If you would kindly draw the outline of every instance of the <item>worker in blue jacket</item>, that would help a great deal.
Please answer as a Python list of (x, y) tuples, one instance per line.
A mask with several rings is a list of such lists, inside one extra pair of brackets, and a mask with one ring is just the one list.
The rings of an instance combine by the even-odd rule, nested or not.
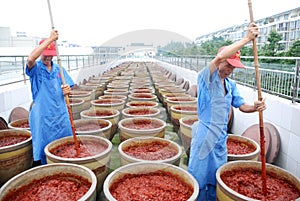
[[(58, 34), (57, 30), (52, 30), (49, 37), (40, 41), (39, 45), (34, 49), (28, 57), (26, 68), (26, 73), (30, 78), (33, 103), (29, 117), (29, 123), (32, 137), (34, 164), (38, 165), (39, 163), (46, 164), (46, 157), (44, 151), (44, 147), (49, 143), (55, 140), (63, 137), (72, 135), (72, 129), (68, 111), (64, 97), (65, 94), (69, 94), (72, 86), (75, 84), (63, 67), (62, 67), (66, 85), (62, 85), (62, 82), (59, 65), (52, 61), (53, 57), (57, 55), (56, 51), (55, 42), (58, 38)], [(39, 58), (40, 56), (40, 60), (36, 61)]]
[(245, 37), (231, 45), (220, 48), (216, 57), (211, 61), (209, 65), (199, 72), (197, 83), (198, 87), (198, 113), (199, 121), (192, 126), (192, 136), (189, 161), (188, 170), (197, 180), (200, 188), (198, 200), (203, 201), (216, 201), (216, 170), (222, 165), (227, 162), (227, 149), (226, 142), (228, 137), (227, 128), (228, 118), (231, 105), (243, 112), (248, 113), (266, 109), (264, 101), (255, 101), (254, 104), (248, 104), (241, 96), (235, 82), (228, 78), (235, 68), (245, 68), (240, 59), (240, 49), (249, 42), (255, 39), (258, 34), (258, 28), (255, 23), (251, 23)]

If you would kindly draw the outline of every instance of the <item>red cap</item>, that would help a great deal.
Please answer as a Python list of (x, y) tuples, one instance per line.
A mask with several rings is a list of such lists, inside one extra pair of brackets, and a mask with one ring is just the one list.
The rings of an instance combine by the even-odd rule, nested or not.
[[(52, 42), (43, 50), (42, 55), (45, 56), (55, 56), (57, 55), (56, 50), (55, 44), (56, 43)], [(39, 45), (43, 43), (46, 39), (44, 39), (40, 41), (39, 44)]]
[[(240, 50), (239, 50), (230, 57), (225, 60), (231, 65), (237, 68), (245, 68), (245, 66), (241, 63), (240, 58)], [(221, 47), (218, 51), (219, 54), (222, 50), (223, 51), (224, 48), (228, 46), (225, 46)]]

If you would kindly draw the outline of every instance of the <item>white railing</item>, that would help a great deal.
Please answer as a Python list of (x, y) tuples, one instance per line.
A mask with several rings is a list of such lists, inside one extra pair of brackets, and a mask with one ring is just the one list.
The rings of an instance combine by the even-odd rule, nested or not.
[[(262, 91), (288, 99), (293, 101), (300, 102), (300, 71), (299, 73), (300, 65), (300, 57), (258, 57), (262, 62), (259, 62), (259, 70), (260, 74), (261, 86)], [(210, 56), (193, 56), (189, 57), (185, 56), (160, 56), (155, 59), (175, 65), (192, 70), (199, 72), (203, 68), (211, 61), (212, 57)], [(256, 88), (255, 68), (252, 62), (242, 62), (246, 65), (246, 69), (237, 69), (232, 73), (231, 78), (235, 80), (238, 83), (246, 86)], [(267, 59), (278, 60), (278, 59), (285, 60), (295, 60), (295, 65), (278, 64), (274, 63), (269, 63), (263, 62), (263, 61)], [(248, 59), (251, 57), (242, 57), (242, 59)]]
[[(28, 76), (25, 75), (25, 71), (27, 56), (0, 56), (0, 86), (7, 85), (18, 82), (25, 82), (28, 80)], [(108, 62), (112, 60), (118, 56), (117, 54), (94, 54), (90, 55), (66, 55), (60, 56), (62, 66), (68, 71), (77, 70), (82, 68), (86, 68), (92, 66), (101, 65)], [(52, 61), (57, 62), (57, 57), (54, 57)]]

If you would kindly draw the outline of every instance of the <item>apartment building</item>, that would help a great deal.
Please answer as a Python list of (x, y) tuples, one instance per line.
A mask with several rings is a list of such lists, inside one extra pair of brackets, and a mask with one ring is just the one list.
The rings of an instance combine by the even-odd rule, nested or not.
[[(257, 39), (257, 47), (259, 48), (267, 43), (267, 39), (271, 30), (275, 30), (282, 35), (282, 40), (279, 42), (282, 43), (286, 50), (288, 50), (296, 40), (300, 40), (300, 7), (290, 10), (277, 14), (264, 18), (254, 21), (259, 27), (259, 36)], [(211, 33), (197, 37), (195, 43), (199, 45), (206, 41), (212, 40), (214, 36), (215, 37), (221, 37), (226, 40), (230, 40), (234, 42), (240, 40), (244, 35), (246, 31), (245, 29), (248, 25), (248, 23), (243, 23), (243, 24), (230, 27)]]

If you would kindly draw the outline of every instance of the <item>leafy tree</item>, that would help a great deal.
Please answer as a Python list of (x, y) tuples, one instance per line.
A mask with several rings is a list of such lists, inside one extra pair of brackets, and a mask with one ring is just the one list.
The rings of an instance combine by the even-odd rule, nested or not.
[[(253, 48), (251, 47), (246, 46), (242, 47), (241, 51), (241, 55), (244, 56), (253, 56)], [(253, 59), (253, 58), (246, 58), (242, 60), (249, 61), (249, 62), (254, 60)]]
[(187, 48), (188, 49), (191, 45), (187, 43), (177, 42), (172, 42), (170, 43), (165, 46), (160, 48), (159, 50), (159, 54), (167, 55), (171, 56), (170, 55), (174, 56), (183, 55)]
[(244, 56), (253, 56), (253, 48), (252, 47), (244, 46), (241, 50), (241, 55)]
[[(160, 54), (176, 56), (197, 56), (201, 55), (212, 56), (216, 55), (217, 52), (220, 47), (232, 44), (233, 42), (229, 40), (226, 40), (222, 37), (217, 37), (213, 36), (211, 40), (201, 43), (203, 44), (198, 45), (194, 43), (171, 42), (165, 46), (160, 48), (159, 53)], [(300, 55), (300, 40), (295, 41), (288, 51), (284, 53), (284, 46), (280, 42), (282, 39), (282, 35), (275, 30), (271, 30), (269, 34), (267, 39), (267, 43), (258, 50), (258, 54), (260, 55), (274, 57), (281, 57), (285, 56), (290, 57), (296, 57)], [(289, 60), (267, 59), (261, 59), (260, 62), (269, 63), (295, 64), (295, 60)], [(248, 46), (244, 46), (241, 50), (241, 56), (253, 56), (253, 51), (252, 47)], [(253, 58), (244, 58), (243, 60), (251, 62), (253, 61)]]
[(282, 35), (274, 30), (275, 29), (271, 30), (267, 39), (267, 43), (263, 46), (262, 47), (259, 53), (260, 53), (260, 55), (268, 56), (273, 57), (277, 56), (278, 54), (284, 50), (284, 48), (283, 44), (279, 43), (282, 39)]
[(182, 55), (187, 56), (199, 55), (200, 53), (199, 47), (194, 43), (190, 44), (186, 44), (186, 46), (184, 50), (182, 50)]
[(207, 41), (201, 44), (200, 47), (202, 53), (205, 53), (201, 55), (216, 55), (217, 52), (220, 47), (232, 44), (232, 41), (227, 40), (226, 42), (223, 37), (213, 37), (212, 40)]
[(192, 44), (188, 43), (182, 44), (184, 43), (177, 42), (173, 42), (161, 48), (161, 51), (168, 55), (172, 54), (173, 55), (192, 56), (201, 55), (215, 55), (220, 47), (223, 46), (232, 44), (232, 41), (227, 40), (226, 42), (223, 37), (213, 37), (213, 39), (205, 42), (200, 45), (200, 46), (193, 43)]
[[(286, 56), (291, 57), (299, 57), (300, 55), (300, 40), (296, 40), (289, 49), (286, 53)], [(288, 60), (287, 63), (291, 64), (295, 64), (295, 61), (293, 60)]]

